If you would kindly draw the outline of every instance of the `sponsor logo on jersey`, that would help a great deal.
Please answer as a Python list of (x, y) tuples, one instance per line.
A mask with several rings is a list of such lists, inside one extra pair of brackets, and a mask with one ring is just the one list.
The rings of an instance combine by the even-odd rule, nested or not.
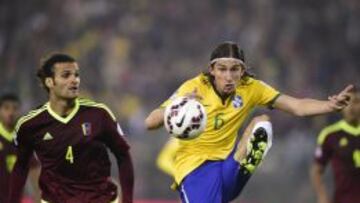
[(44, 135), (43, 140), (46, 141), (54, 139), (53, 138), (53, 136), (48, 132)]
[(87, 122), (85, 123), (83, 123), (82, 126), (83, 135), (86, 136), (87, 136), (91, 135), (92, 131), (92, 128), (91, 123)]
[(235, 108), (239, 108), (243, 106), (243, 101), (241, 96), (237, 95), (235, 95), (232, 102), (233, 103), (233, 107)]

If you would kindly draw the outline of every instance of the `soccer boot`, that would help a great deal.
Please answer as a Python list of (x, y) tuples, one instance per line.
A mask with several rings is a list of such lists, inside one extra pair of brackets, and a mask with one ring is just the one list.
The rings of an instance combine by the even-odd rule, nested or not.
[(244, 169), (244, 173), (253, 173), (262, 161), (270, 148), (272, 144), (272, 132), (271, 125), (270, 121), (265, 123), (270, 124), (265, 127), (262, 127), (255, 125), (254, 130), (251, 136), (248, 141), (247, 146), (247, 155), (240, 163), (242, 169)]

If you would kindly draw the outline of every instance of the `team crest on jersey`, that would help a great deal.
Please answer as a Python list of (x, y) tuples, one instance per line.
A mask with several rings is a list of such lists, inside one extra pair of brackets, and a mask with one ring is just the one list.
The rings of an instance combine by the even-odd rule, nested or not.
[(91, 135), (92, 129), (91, 123), (87, 122), (85, 123), (83, 123), (82, 126), (83, 135), (86, 136), (87, 136)]
[(344, 147), (348, 145), (348, 141), (347, 138), (344, 137), (340, 139), (339, 144), (340, 147)]
[(239, 108), (243, 106), (243, 101), (241, 96), (237, 95), (235, 95), (232, 102), (234, 108)]

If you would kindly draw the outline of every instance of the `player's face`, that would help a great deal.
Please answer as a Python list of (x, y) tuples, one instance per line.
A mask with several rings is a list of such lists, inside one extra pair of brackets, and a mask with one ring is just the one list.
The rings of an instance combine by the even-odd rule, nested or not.
[(223, 95), (227, 95), (232, 93), (234, 92), (237, 85), (239, 84), (240, 80), (244, 73), (245, 69), (243, 65), (237, 60), (233, 59), (220, 59), (214, 64), (210, 67), (210, 73), (214, 78), (214, 80), (215, 86), (218, 92)]
[(351, 95), (350, 105), (345, 108), (343, 113), (346, 120), (355, 121), (360, 122), (360, 93), (356, 93)]
[(49, 82), (49, 86), (50, 94), (52, 94), (58, 98), (63, 99), (69, 100), (77, 98), (79, 94), (79, 87), (80, 83), (79, 70), (78, 64), (74, 62), (68, 62), (64, 63), (56, 63), (54, 66), (54, 74), (53, 78), (51, 78)]
[(19, 103), (15, 101), (4, 101), (2, 105), (0, 107), (0, 118), (1, 122), (8, 126), (12, 126), (15, 125), (16, 119), (18, 118), (19, 114)]

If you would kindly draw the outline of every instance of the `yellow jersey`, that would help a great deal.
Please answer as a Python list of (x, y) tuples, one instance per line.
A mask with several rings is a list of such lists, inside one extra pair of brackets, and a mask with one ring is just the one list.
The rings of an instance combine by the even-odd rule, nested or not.
[(233, 94), (223, 101), (215, 91), (208, 75), (201, 73), (200, 75), (183, 83), (177, 91), (166, 101), (160, 107), (165, 108), (171, 101), (177, 97), (186, 95), (196, 90), (196, 94), (203, 98), (199, 101), (204, 106), (207, 114), (207, 123), (204, 132), (197, 138), (190, 140), (179, 140), (177, 152), (174, 165), (175, 166), (174, 175), (175, 181), (179, 186), (183, 178), (207, 160), (224, 160), (231, 152), (234, 148), (238, 132), (244, 121), (255, 107), (261, 105), (263, 106), (268, 105), (277, 98), (279, 92), (265, 83), (259, 80), (250, 77), (240, 83)]
[(164, 146), (160, 152), (157, 159), (157, 165), (159, 169), (171, 176), (175, 175), (174, 174), (174, 161), (177, 153), (178, 147), (178, 139), (174, 138), (170, 138), (166, 144)]

